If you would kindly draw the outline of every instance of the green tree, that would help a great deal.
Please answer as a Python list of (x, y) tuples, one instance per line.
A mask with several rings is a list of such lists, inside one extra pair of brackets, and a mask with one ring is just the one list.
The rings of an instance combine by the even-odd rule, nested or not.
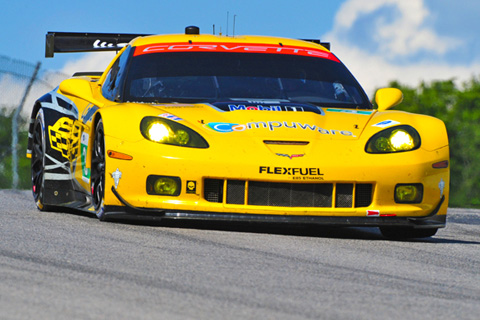
[[(12, 186), (12, 156), (11, 152), (12, 134), (12, 120), (14, 112), (10, 112), (5, 108), (0, 110), (0, 189), (11, 188)], [(18, 167), (19, 179), (19, 188), (24, 189), (29, 189), (31, 186), (30, 171), (30, 159), (26, 158), (26, 154), (28, 134), (26, 127), (26, 120), (22, 118), (19, 121), (19, 129), (20, 127), (18, 138), (17, 153), (19, 161)]]

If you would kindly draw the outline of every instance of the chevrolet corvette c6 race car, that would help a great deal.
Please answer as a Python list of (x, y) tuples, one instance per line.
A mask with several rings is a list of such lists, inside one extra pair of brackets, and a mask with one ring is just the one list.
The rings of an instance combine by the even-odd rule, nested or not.
[(445, 125), (441, 120), (428, 116), (388, 110), (402, 101), (403, 95), (398, 89), (386, 88), (376, 91), (376, 110), (362, 88), (342, 62), (329, 49), (329, 44), (314, 40), (299, 40), (273, 37), (204, 35), (195, 27), (187, 27), (185, 34), (155, 35), (64, 33), (47, 33), (46, 53), (115, 50), (119, 52), (104, 72), (78, 73), (36, 101), (31, 114), (27, 155), (31, 160), (33, 197), (39, 210), (67, 207), (94, 213), (100, 220), (128, 216), (146, 216), (164, 219), (193, 219), (306, 223), (342, 226), (364, 226), (379, 227), (384, 236), (394, 238), (429, 237), (445, 226), (449, 191), (449, 146)]

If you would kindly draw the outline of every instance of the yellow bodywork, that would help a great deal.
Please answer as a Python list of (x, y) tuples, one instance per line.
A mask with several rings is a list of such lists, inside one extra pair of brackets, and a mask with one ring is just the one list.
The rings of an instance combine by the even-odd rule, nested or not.
[[(62, 82), (58, 92), (70, 98), (78, 108), (81, 116), (94, 106), (99, 108), (88, 121), (62, 122), (50, 130), (57, 132), (65, 125), (81, 128), (81, 133), (66, 138), (72, 150), (65, 150), (66, 145), (57, 145), (67, 157), (73, 157), (74, 178), (88, 193), (90, 189), (89, 173), (96, 120), (101, 118), (104, 124), (106, 150), (132, 156), (131, 161), (106, 156), (105, 206), (125, 206), (112, 191), (112, 187), (130, 206), (145, 209), (172, 210), (204, 212), (279, 215), (366, 217), (370, 212), (401, 217), (421, 217), (429, 214), (443, 201), (436, 215), (445, 215), (447, 211), (449, 188), (449, 168), (433, 168), (434, 163), (449, 160), (448, 140), (444, 124), (436, 118), (387, 109), (401, 102), (401, 92), (395, 89), (383, 89), (377, 96), (378, 110), (322, 108), (323, 115), (309, 112), (286, 112), (243, 110), (220, 113), (207, 104), (172, 104), (118, 103), (103, 98), (101, 90), (107, 72), (100, 77), (77, 77)], [(258, 181), (299, 184), (324, 183), (332, 184), (334, 194), (341, 185), (352, 184), (354, 204), (358, 184), (372, 184), (372, 201), (367, 207), (338, 207), (334, 196), (330, 207), (293, 207), (248, 205), (249, 186)], [(208, 142), (209, 147), (204, 149), (174, 146), (152, 142), (144, 138), (138, 128), (143, 117), (167, 114), (181, 119), (181, 123), (198, 133)], [(421, 147), (413, 151), (381, 154), (365, 153), (365, 147), (371, 136), (384, 129), (375, 125), (389, 120), (415, 127), (421, 138)], [(169, 35), (138, 38), (130, 43), (131, 47), (150, 44), (199, 42), (212, 43), (230, 43), (281, 44), (329, 51), (319, 45), (303, 41), (269, 37), (227, 37), (208, 35)], [(146, 180), (149, 175), (180, 177), (182, 193), (178, 196), (149, 195), (146, 190)], [(396, 184), (422, 184), (424, 188), (423, 200), (419, 204), (395, 203), (394, 192)], [(243, 204), (227, 204), (227, 181), (245, 181), (245, 192)], [(218, 203), (205, 200), (205, 179), (224, 180), (222, 198)], [(230, 132), (220, 132), (212, 129), (212, 123), (234, 124)], [(122, 172), (115, 186), (114, 172)], [(82, 153), (80, 141), (82, 137), (85, 147)]]

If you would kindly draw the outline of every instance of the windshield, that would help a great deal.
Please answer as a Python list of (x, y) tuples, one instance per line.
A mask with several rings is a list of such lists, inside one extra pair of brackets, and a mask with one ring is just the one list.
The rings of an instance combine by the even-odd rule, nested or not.
[(198, 52), (181, 52), (169, 53), (163, 52), (134, 56), (129, 66), (125, 84), (123, 100), (133, 102), (206, 102), (236, 100), (273, 100), (308, 103), (321, 106), (333, 106), (370, 109), (371, 105), (362, 89), (346, 67), (340, 62), (324, 58), (282, 54)]

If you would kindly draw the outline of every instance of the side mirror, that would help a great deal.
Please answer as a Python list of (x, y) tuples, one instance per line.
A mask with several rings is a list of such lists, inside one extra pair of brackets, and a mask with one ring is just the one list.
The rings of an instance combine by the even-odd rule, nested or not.
[(399, 104), (403, 101), (403, 94), (400, 89), (394, 88), (384, 88), (377, 90), (375, 97), (375, 102), (377, 103), (378, 107), (378, 111), (384, 111), (389, 109)]
[(62, 81), (59, 87), (60, 91), (65, 94), (79, 98), (87, 101), (99, 107), (104, 104), (94, 98), (93, 95), (90, 83), (88, 80), (77, 78), (72, 78)]

